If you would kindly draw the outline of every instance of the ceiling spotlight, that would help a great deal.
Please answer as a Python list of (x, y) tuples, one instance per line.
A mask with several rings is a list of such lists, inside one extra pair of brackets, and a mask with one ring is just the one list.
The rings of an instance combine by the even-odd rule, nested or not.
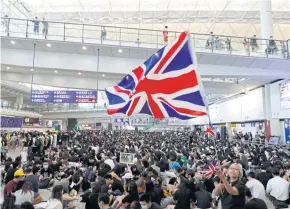
[(81, 75), (81, 72), (79, 72), (78, 75)]
[(48, 42), (47, 47), (51, 47), (51, 44), (49, 43)]
[(138, 17), (138, 20), (141, 21), (142, 19), (142, 17)]
[(32, 67), (31, 69), (32, 73), (34, 70)]
[(11, 44), (15, 44), (15, 40), (14, 42), (12, 39)]
[(88, 48), (85, 46), (83, 46), (82, 49), (85, 50)]
[(59, 71), (56, 70), (53, 72), (57, 73)]
[(23, 83), (19, 82), (20, 85), (23, 85), (21, 84)]
[(99, 18), (100, 21), (103, 21), (103, 18)]
[(7, 66), (7, 70), (11, 69), (9, 68), (11, 67)]
[(102, 77), (105, 77), (105, 74), (102, 74)]
[(122, 53), (122, 49), (119, 49), (118, 52), (121, 53)]

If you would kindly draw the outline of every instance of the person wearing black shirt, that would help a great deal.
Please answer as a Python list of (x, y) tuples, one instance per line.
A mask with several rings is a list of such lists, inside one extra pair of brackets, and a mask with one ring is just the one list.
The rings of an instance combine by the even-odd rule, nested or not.
[(153, 202), (150, 196), (146, 194), (145, 194), (141, 196), (140, 201), (141, 205), (147, 207), (149, 209), (162, 209), (161, 206), (160, 206), (155, 202)]
[[(121, 182), (116, 179), (113, 178), (111, 174), (109, 174), (105, 176), (104, 177), (106, 181), (106, 183), (108, 186), (111, 185), (111, 189), (113, 193), (117, 192), (121, 192), (123, 195), (124, 191), (124, 188)], [(118, 190), (120, 191), (117, 191)]]
[(194, 196), (194, 195), (188, 187), (189, 182), (182, 176), (178, 176), (180, 177), (177, 177), (178, 190), (173, 194), (173, 202), (177, 204), (175, 205), (169, 205), (168, 208), (171, 209), (190, 209), (191, 207), (191, 200), (196, 198)]
[(246, 188), (246, 192), (245, 193), (248, 200), (247, 205), (246, 203), (245, 209), (268, 209), (268, 208), (265, 202), (261, 199), (257, 198), (253, 198), (251, 192), (249, 188)]
[(197, 182), (195, 196), (197, 201), (196, 206), (201, 209), (206, 209), (211, 207), (211, 204), (212, 200), (211, 196), (209, 192), (205, 190), (204, 185), (202, 182), (199, 182), (198, 184)]
[(91, 184), (91, 193), (86, 193), (83, 195), (82, 196), (82, 202), (86, 202), (85, 209), (99, 209), (99, 207), (97, 203), (98, 202), (98, 198), (99, 194), (101, 191), (101, 185), (99, 183), (95, 183), (95, 182)]
[(218, 192), (221, 196), (222, 209), (244, 209), (245, 205), (245, 184), (239, 179), (241, 179), (243, 174), (243, 170), (241, 165), (236, 163), (233, 163), (229, 168), (228, 174), (229, 178), (229, 182), (228, 182), (226, 177), (221, 170), (216, 170), (216, 174), (220, 179), (223, 184), (223, 188)]
[(45, 188), (51, 186), (54, 182), (53, 176), (54, 172), (52, 168), (50, 167), (49, 166), (47, 162), (44, 162), (43, 164), (43, 168), (40, 170), (39, 185), (40, 188)]
[(13, 162), (12, 165), (12, 167), (8, 168), (5, 180), (5, 184), (6, 184), (10, 181), (14, 179), (14, 174), (18, 169), (19, 163), (17, 162)]
[(267, 165), (265, 164), (264, 166), (264, 163), (261, 167), (261, 172), (257, 175), (256, 179), (260, 181), (264, 186), (265, 190), (266, 189), (268, 181), (273, 177), (271, 173), (267, 171)]

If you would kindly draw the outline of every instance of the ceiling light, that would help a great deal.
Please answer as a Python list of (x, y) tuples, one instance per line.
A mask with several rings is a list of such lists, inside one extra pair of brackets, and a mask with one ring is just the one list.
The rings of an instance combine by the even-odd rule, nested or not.
[(57, 73), (59, 71), (56, 70), (53, 72)]
[(81, 75), (81, 72), (79, 72), (78, 75)]
[(49, 43), (47, 43), (47, 47), (51, 47), (51, 44)]
[(31, 69), (32, 73), (34, 70), (32, 67)]
[(15, 40), (14, 42), (12, 39), (11, 44), (15, 44)]
[(88, 48), (85, 46), (83, 46), (82, 49), (85, 50)]
[(11, 67), (7, 66), (7, 70), (11, 69), (9, 68)]
[(139, 17), (138, 20), (141, 21), (142, 19), (142, 17)]
[(23, 83), (19, 82), (20, 85), (23, 85), (21, 84)]
[(105, 77), (105, 74), (102, 74), (102, 77)]
[(103, 21), (103, 18), (99, 18), (100, 21)]
[(119, 49), (118, 52), (121, 53), (122, 53), (122, 49)]

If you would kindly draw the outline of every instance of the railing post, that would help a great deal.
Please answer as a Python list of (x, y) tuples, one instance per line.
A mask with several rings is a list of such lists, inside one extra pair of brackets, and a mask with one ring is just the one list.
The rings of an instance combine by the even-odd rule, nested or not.
[(120, 32), (119, 39), (119, 45), (121, 45), (121, 26), (120, 29), (119, 34)]
[(82, 42), (84, 42), (84, 23), (82, 26)]
[[(290, 41), (289, 43), (290, 39), (288, 39), (286, 43), (287, 47), (286, 45), (287, 53), (287, 59), (290, 59), (290, 46), (289, 48)], [(284, 53), (285, 53), (285, 52), (284, 51)]]
[(232, 44), (231, 46), (232, 42), (231, 37), (229, 39), (229, 49), (231, 55), (232, 53)]
[[(269, 40), (267, 40), (265, 41), (266, 45), (266, 49), (265, 47), (266, 55), (267, 59), (269, 56), (269, 48), (270, 50), (269, 45)], [(263, 41), (262, 40), (262, 42), (263, 42)]]
[(156, 35), (157, 43), (157, 48), (159, 48), (158, 45), (159, 45), (158, 42), (158, 31), (156, 31)]
[(248, 38), (248, 45), (247, 46), (248, 54), (250, 57), (251, 46), (251, 42), (250, 44), (251, 39), (249, 38)]
[(27, 21), (26, 28), (26, 38), (28, 38), (28, 32), (29, 24), (27, 19), (26, 23)]
[(66, 23), (64, 23), (64, 35), (63, 39), (65, 42), (65, 34), (66, 28), (65, 30)]
[(7, 32), (7, 36), (11, 35), (10, 34), (10, 19), (11, 18), (7, 19), (7, 30), (6, 28)]

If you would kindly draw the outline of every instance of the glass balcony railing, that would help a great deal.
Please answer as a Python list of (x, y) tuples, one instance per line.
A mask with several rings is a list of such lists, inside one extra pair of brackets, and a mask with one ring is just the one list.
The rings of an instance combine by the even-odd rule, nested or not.
[[(7, 18), (2, 18), (1, 35), (18, 38), (43, 39), (57, 41), (79, 42), (89, 44), (98, 44), (118, 46), (134, 47), (151, 48), (155, 49), (163, 47), (165, 44), (163, 38), (163, 31), (133, 28), (107, 26), (71, 23), (65, 22), (39, 21), (23, 19)], [(281, 59), (289, 59), (290, 51), (290, 40), (277, 40), (261, 39), (250, 37), (240, 37), (192, 33), (190, 34), (194, 48), (198, 52), (226, 54), (260, 57), (265, 57)], [(169, 41), (173, 40), (178, 36), (180, 32), (168, 31)]]

